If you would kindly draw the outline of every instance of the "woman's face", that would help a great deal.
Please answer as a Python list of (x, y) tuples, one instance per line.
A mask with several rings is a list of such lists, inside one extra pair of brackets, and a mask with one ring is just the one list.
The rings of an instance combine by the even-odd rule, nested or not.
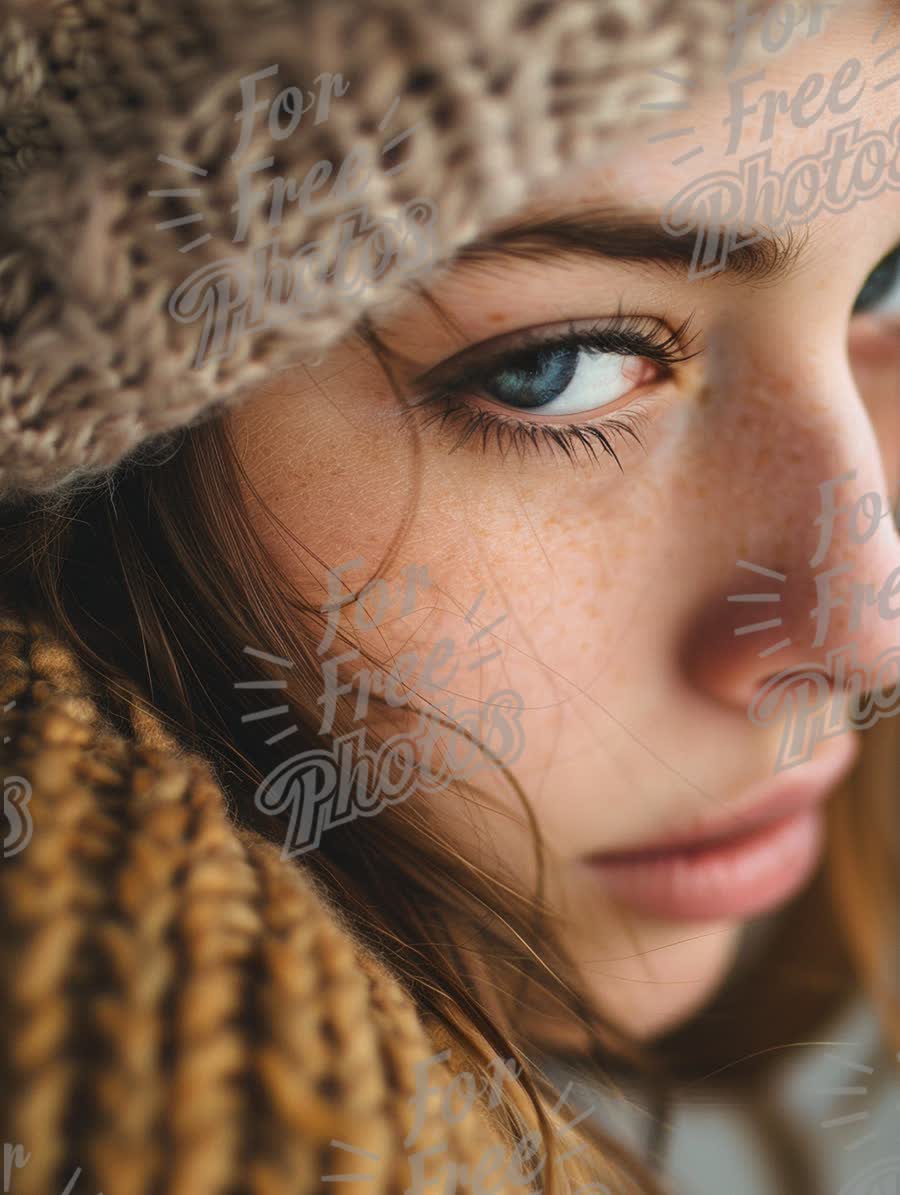
[[(900, 172), (896, 159), (900, 86), (897, 21), (878, 32), (884, 13), (858, 3), (809, 37), (802, 27), (789, 53), (734, 70), (718, 86), (634, 136), (626, 150), (549, 185), (441, 275), (429, 291), (441, 310), (414, 295), (376, 323), (406, 401), (401, 403), (372, 351), (354, 337), (313, 367), (288, 371), (231, 417), (246, 468), (263, 500), (312, 554), (334, 569), (360, 557), (365, 563), (340, 574), (355, 587), (374, 575), (409, 510), (414, 511), (386, 576), (399, 596), (410, 565), (420, 572), (413, 612), (396, 606), (363, 643), (384, 655), (453, 640), (455, 665), (437, 669), (456, 711), (517, 720), (524, 746), (510, 769), (525, 791), (551, 853), (550, 898), (564, 920), (566, 940), (604, 1006), (637, 1032), (651, 1034), (679, 1021), (708, 998), (729, 967), (742, 926), (796, 894), (816, 865), (823, 802), (853, 760), (854, 735), (815, 736), (812, 717), (786, 720), (789, 702), (750, 717), (750, 702), (770, 677), (816, 665), (838, 690), (836, 714), (846, 709), (851, 680), (831, 653), (853, 646), (852, 664), (871, 676), (880, 657), (900, 649), (900, 544), (892, 518), (872, 519), (896, 505), (900, 460)], [(769, 235), (724, 257), (725, 270), (691, 271), (694, 233), (678, 238), (660, 225), (669, 202), (691, 182), (705, 195), (704, 220), (730, 216), (701, 179), (717, 171), (750, 179), (752, 158), (766, 152), (779, 175), (803, 157), (817, 159), (790, 192), (807, 220), (779, 239)], [(440, 792), (429, 798), (433, 812), (485, 867), (532, 879), (529, 832), (508, 787), (487, 767), (473, 779), (494, 797), (497, 810)], [(304, 593), (320, 604), (325, 577), (259, 514), (260, 532)], [(836, 199), (809, 218), (817, 177)], [(854, 518), (822, 515), (866, 496)], [(880, 129), (882, 146), (860, 153), (859, 138)], [(881, 152), (885, 184), (893, 163), (893, 189), (872, 184)]]

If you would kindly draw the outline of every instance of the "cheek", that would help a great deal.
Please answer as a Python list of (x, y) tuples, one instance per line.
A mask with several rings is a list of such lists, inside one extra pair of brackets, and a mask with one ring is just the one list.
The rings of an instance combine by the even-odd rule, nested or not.
[[(448, 594), (474, 597), (485, 585), (507, 595), (507, 606), (532, 633), (554, 635), (559, 624), (601, 615), (607, 629), (616, 625), (615, 593), (627, 578), (636, 555), (645, 555), (653, 517), (609, 461), (594, 471), (582, 466), (576, 477), (565, 461), (521, 461), (470, 445), (452, 452), (453, 438), (439, 443), (434, 431), (408, 419), (380, 369), (370, 361), (338, 362), (313, 382), (305, 371), (287, 376), (229, 416), (244, 467), (263, 504), (307, 550), (332, 567), (361, 555), (373, 569), (402, 532), (396, 561), (428, 564), (437, 584)], [(298, 584), (308, 573), (307, 562), (297, 561), (296, 547), (269, 521), (248, 490), (248, 500), (266, 545)]]
[(551, 673), (558, 673), (574, 686), (582, 684), (610, 642), (628, 622), (634, 593), (644, 582), (660, 528), (657, 497), (652, 487), (620, 478), (594, 477), (588, 468), (576, 475), (564, 460), (539, 470), (510, 457), (502, 461), (495, 452), (483, 457), (478, 451), (450, 453), (435, 448), (426, 454), (419, 511), (402, 548), (406, 558), (428, 560), (447, 593), (461, 596), (485, 591), (508, 618), (501, 633), (516, 652), (507, 662), (515, 681), (539, 696)]
[[(357, 554), (374, 563), (383, 555), (396, 528), (402, 525), (411, 500), (414, 443), (398, 429), (398, 404), (383, 374), (371, 360), (342, 353), (314, 372), (303, 368), (282, 375), (277, 382), (230, 415), (242, 463), (264, 506), (282, 522), (308, 553), (334, 566)], [(266, 547), (299, 585), (309, 572), (303, 560), (297, 561), (297, 544), (286, 541), (284, 533), (275, 528), (248, 491), (244, 491)]]
[(315, 557), (333, 569), (360, 556), (366, 565), (349, 576), (354, 585), (375, 574), (397, 536), (401, 537), (388, 575), (395, 577), (411, 564), (425, 568), (431, 585), (418, 591), (416, 615), (382, 626), (368, 646), (376, 655), (414, 649), (423, 657), (441, 638), (452, 638), (460, 662), (452, 687), (461, 702), (475, 705), (487, 695), (511, 686), (527, 706), (528, 740), (541, 753), (561, 730), (559, 711), (579, 705), (579, 722), (586, 718), (583, 689), (605, 696), (628, 682), (622, 657), (610, 661), (610, 648), (635, 621), (634, 595), (644, 587), (660, 524), (655, 490), (623, 479), (609, 466), (596, 475), (574, 474), (564, 461), (536, 468), (470, 449), (453, 452), (398, 422), (396, 401), (379, 370), (364, 362), (344, 369), (338, 379), (271, 389), (231, 416), (244, 465), (262, 501), (307, 551), (303, 551), (264, 516), (252, 496), (248, 496), (263, 541), (298, 589), (317, 603), (326, 583)]

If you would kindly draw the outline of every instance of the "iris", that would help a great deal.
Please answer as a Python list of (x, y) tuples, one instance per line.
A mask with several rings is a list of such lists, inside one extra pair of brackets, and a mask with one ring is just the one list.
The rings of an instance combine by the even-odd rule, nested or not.
[(561, 346), (530, 355), (519, 364), (506, 367), (493, 375), (485, 387), (490, 395), (507, 404), (521, 408), (532, 408), (544, 406), (559, 397), (570, 384), (574, 376), (582, 350), (578, 347)]

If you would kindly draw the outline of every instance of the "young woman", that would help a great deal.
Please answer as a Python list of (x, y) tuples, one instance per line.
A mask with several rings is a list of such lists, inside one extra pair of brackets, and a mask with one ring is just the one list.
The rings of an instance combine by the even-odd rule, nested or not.
[[(150, 444), (102, 480), (49, 491), (80, 459), (72, 431), (11, 463), (2, 552), (8, 584), (5, 771), (27, 785), (33, 834), (7, 871), (11, 1139), (33, 1153), (12, 1190), (45, 1191), (80, 1167), (106, 1191), (360, 1190), (663, 1190), (669, 1084), (738, 1072), (737, 1090), (757, 1090), (787, 1051), (820, 1039), (841, 1009), (862, 1001), (877, 1014), (886, 1058), (900, 1050), (896, 807), (900, 548), (895, 517), (900, 483), (900, 189), (896, 10), (886, 3), (667, 11), (597, 4), (589, 41), (577, 22), (587, 6), (445, 6), (427, 46), (407, 9), (386, 10), (357, 31), (372, 74), (319, 75), (319, 92), (282, 92), (290, 72), (256, 70), (266, 53), (239, 57), (238, 10), (221, 21), (230, 97), (238, 61), (242, 161), (217, 187), (208, 226), (221, 232), (233, 210), (258, 271), (242, 293), (214, 256), (168, 304), (183, 372), (190, 332), (202, 334), (190, 403), (80, 444), (86, 467), (110, 466), (147, 431), (177, 428), (240, 376), (241, 401)], [(373, 111), (379, 36), (399, 50), (422, 121), (371, 178), (360, 162), (287, 179), (291, 138), (326, 136), (357, 87)], [(551, 1079), (563, 1059), (604, 1089), (639, 1078), (651, 1125), (643, 1157), (586, 1117), (577, 1125)], [(476, 121), (529, 120), (542, 85), (521, 68), (531, 40), (551, 57), (558, 129), (535, 115), (527, 153), (542, 160), (524, 189), (517, 156)], [(287, 331), (254, 320), (287, 294), (282, 246), (293, 246), (294, 319), (321, 333), (319, 350), (264, 371), (256, 363)], [(416, 158), (451, 129), (470, 190), (432, 187)], [(601, 62), (593, 103), (619, 92), (621, 136), (598, 153), (589, 135), (591, 53)], [(362, 211), (362, 239), (344, 215), (392, 172), (406, 174), (389, 227)], [(96, 203), (83, 245), (107, 252), (135, 217), (114, 201)], [(474, 110), (462, 65), (450, 86), (434, 48), (456, 61), (464, 11), (466, 65), (494, 80)], [(685, 91), (686, 73), (645, 51), (656, 35), (706, 66), (703, 88)], [(199, 173), (209, 146), (187, 137), (171, 171)], [(100, 327), (107, 299), (97, 281), (77, 293)], [(130, 335), (169, 295), (141, 293)], [(338, 18), (317, 10), (319, 37), (348, 38)], [(300, 230), (338, 225), (336, 253)], [(390, 113), (391, 69), (376, 97)], [(140, 382), (142, 359), (114, 365)], [(511, 49), (488, 42), (514, 28)]]

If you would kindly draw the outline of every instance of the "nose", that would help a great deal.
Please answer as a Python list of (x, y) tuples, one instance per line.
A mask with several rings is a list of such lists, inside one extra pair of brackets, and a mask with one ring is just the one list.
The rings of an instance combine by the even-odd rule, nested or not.
[[(684, 642), (684, 661), (693, 683), (721, 703), (743, 710), (754, 724), (782, 730), (779, 767), (809, 758), (816, 741), (900, 712), (900, 542), (896, 521), (896, 478), (887, 476), (881, 446), (848, 375), (837, 389), (821, 381), (816, 408), (827, 416), (792, 433), (803, 445), (804, 466), (788, 479), (778, 473), (786, 459), (775, 452), (759, 471), (751, 491), (755, 497), (730, 514), (732, 543), (745, 545), (722, 570), (691, 621)], [(790, 399), (786, 397), (779, 426), (769, 428), (770, 435), (791, 436)], [(749, 455), (732, 467), (749, 467)]]

